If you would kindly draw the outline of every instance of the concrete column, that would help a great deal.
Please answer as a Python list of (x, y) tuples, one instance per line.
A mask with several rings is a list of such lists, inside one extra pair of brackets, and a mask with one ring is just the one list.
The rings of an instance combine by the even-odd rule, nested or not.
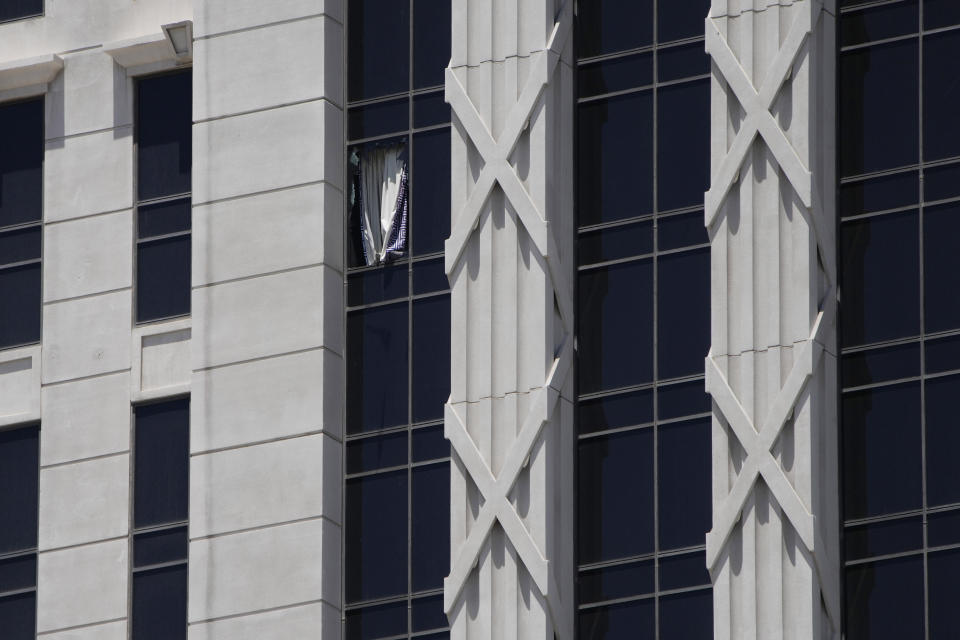
[(453, 110), (451, 235), (446, 245), (446, 264), (451, 286), (452, 321), (451, 390), (444, 426), (453, 450), (451, 473), (451, 572), (445, 583), (445, 605), (455, 640), (573, 639), (573, 434), (572, 429), (573, 283), (572, 148), (573, 102), (571, 33), (573, 0), (453, 0), (452, 59), (447, 73), (446, 96)]
[(340, 639), (341, 462), (343, 375), (343, 177), (342, 0), (196, 0), (194, 8), (193, 289), (189, 623), (191, 640), (291, 638)]
[(722, 640), (839, 638), (838, 492), (837, 473), (835, 191), (835, 1), (799, 0), (772, 4), (762, 0), (714, 0), (706, 25), (706, 47), (712, 58), (712, 178), (704, 208), (712, 246), (712, 348), (706, 362), (707, 389), (713, 396), (713, 527), (707, 537), (707, 561), (714, 584), (715, 639)]

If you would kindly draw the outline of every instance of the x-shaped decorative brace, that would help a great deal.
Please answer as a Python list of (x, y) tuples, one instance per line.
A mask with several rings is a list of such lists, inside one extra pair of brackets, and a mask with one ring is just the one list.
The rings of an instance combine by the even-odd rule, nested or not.
[(454, 272), (471, 237), (479, 222), (485, 205), (495, 184), (499, 184), (533, 242), (538, 252), (546, 261), (564, 326), (567, 331), (572, 331), (573, 306), (572, 297), (563, 272), (557, 269), (550, 258), (556, 254), (557, 244), (549, 225), (526, 189), (509, 160), (558, 62), (571, 26), (573, 1), (567, 0), (550, 36), (546, 48), (531, 55), (530, 70), (524, 89), (509, 113), (499, 138), (495, 140), (453, 69), (446, 68), (445, 99), (450, 105), (484, 162), (483, 169), (468, 199), (457, 215), (445, 246), (445, 266), (448, 277)]
[(710, 353), (706, 359), (706, 386), (747, 455), (746, 459), (734, 484), (714, 518), (714, 524), (706, 539), (707, 567), (714, 569), (721, 551), (736, 524), (757, 480), (761, 476), (807, 549), (813, 553), (815, 545), (814, 519), (781, 467), (772, 454), (771, 450), (799, 400), (808, 381), (817, 367), (823, 352), (823, 342), (827, 328), (832, 326), (837, 302), (831, 291), (824, 309), (818, 314), (811, 336), (799, 349), (791, 371), (768, 413), (759, 433)]
[(705, 21), (705, 47), (720, 71), (723, 79), (732, 90), (746, 114), (733, 142), (714, 176), (710, 190), (705, 193), (705, 224), (708, 229), (713, 225), (725, 197), (736, 180), (757, 135), (762, 137), (806, 208), (811, 208), (813, 184), (811, 174), (770, 111), (814, 23), (814, 17), (820, 10), (820, 1), (810, 0), (809, 7), (805, 7), (793, 24), (785, 41), (776, 55), (760, 87), (757, 91), (725, 39), (720, 33), (712, 17), (708, 16)]
[(555, 590), (550, 583), (548, 563), (517, 513), (508, 496), (527, 462), (544, 426), (551, 418), (558, 403), (559, 395), (571, 367), (572, 357), (572, 341), (568, 338), (553, 365), (545, 386), (533, 392), (529, 411), (520, 431), (509, 451), (498, 476), (494, 476), (467, 429), (465, 419), (454, 405), (447, 403), (445, 421), (445, 435), (483, 497), (484, 503), (467, 539), (460, 546), (449, 576), (445, 579), (444, 606), (448, 613), (452, 610), (464, 587), (495, 522), (499, 522), (540, 592), (549, 597)]

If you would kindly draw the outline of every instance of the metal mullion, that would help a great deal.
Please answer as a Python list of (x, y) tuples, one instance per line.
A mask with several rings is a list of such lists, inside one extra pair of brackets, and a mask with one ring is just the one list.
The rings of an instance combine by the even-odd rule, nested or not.
[(179, 566), (184, 566), (188, 565), (188, 559), (184, 558), (184, 559), (177, 560), (160, 563), (156, 563), (151, 565), (139, 566), (135, 566), (130, 570), (134, 576), (139, 573), (143, 573), (155, 570)]
[(922, 18), (922, 9), (921, 11), (921, 24), (920, 22), (921, 30), (920, 34), (927, 35), (937, 35), (942, 33), (960, 30), (960, 24), (956, 24), (950, 25), (943, 27), (939, 27), (931, 29), (923, 29)]
[(920, 335), (915, 335), (906, 337), (887, 340), (842, 348), (840, 354), (843, 356), (891, 347), (900, 346), (904, 346), (920, 342)]
[(865, 0), (862, 3), (852, 6), (840, 8), (841, 18), (849, 18), (848, 14), (852, 14), (867, 9), (869, 9), (889, 5), (899, 4), (900, 0)]
[(349, 140), (348, 139), (347, 146), (353, 146), (363, 144), (370, 142), (376, 142), (385, 140), (398, 139), (408, 137), (410, 131), (408, 127), (402, 131), (395, 131), (384, 134)]
[(408, 154), (407, 197), (408, 207), (406, 253), (411, 259), (407, 266), (408, 357), (407, 438), (407, 596), (407, 636), (412, 632), (412, 603), (409, 595), (413, 591), (412, 578), (413, 541), (412, 536), (413, 501), (413, 472), (410, 466), (412, 459), (412, 435), (409, 430), (413, 420), (413, 359), (414, 355), (413, 330), (413, 267), (412, 258), (414, 254), (413, 231), (415, 227), (415, 175), (416, 169), (413, 143), (414, 109), (412, 91), (414, 84), (414, 48), (415, 0), (409, 0), (408, 73), (408, 125), (407, 140)]
[(593, 263), (586, 265), (578, 266), (577, 270), (578, 274), (600, 269), (606, 267), (643, 261), (644, 260), (652, 260), (656, 257), (654, 252), (633, 255), (627, 257)]
[[(924, 565), (926, 564), (925, 559), (926, 553), (925, 549), (921, 548), (916, 550), (879, 555), (867, 558), (852, 560), (847, 560), (844, 566), (847, 567), (861, 566), (865, 564), (901, 558), (908, 558), (918, 556), (924, 556)], [(926, 601), (926, 592), (924, 596)]]
[(646, 91), (652, 91), (656, 85), (654, 84), (650, 84), (602, 94), (588, 96), (577, 99), (577, 106), (599, 101), (601, 100), (639, 93)]
[(641, 222), (652, 221), (654, 218), (654, 213), (650, 212), (635, 216), (583, 226), (578, 227), (577, 232), (578, 235), (591, 232), (617, 228), (627, 226)]
[(394, 465), (361, 472), (349, 473), (344, 475), (345, 480), (347, 481), (369, 477), (377, 475), (384, 475), (390, 473), (407, 470), (410, 464), (402, 464), (400, 465)]
[(922, 508), (918, 508), (899, 512), (865, 517), (847, 520), (843, 524), (843, 528), (852, 528), (860, 526), (868, 526), (874, 524), (881, 524), (895, 521), (904, 520), (915, 517), (919, 517), (924, 515)]
[[(411, 301), (417, 301), (425, 299), (434, 298), (438, 298), (450, 294), (450, 288), (441, 290), (418, 294), (411, 294)], [(411, 424), (415, 424), (412, 421), (411, 419)]]
[(32, 548), (10, 552), (0, 555), (0, 563), (13, 559), (27, 557), (31, 555), (35, 555), (39, 552), (37, 546)]
[(345, 442), (348, 443), (373, 439), (380, 436), (394, 434), (403, 432), (407, 429), (405, 425), (393, 426), (374, 431), (352, 434), (345, 437)]
[(403, 296), (405, 297), (391, 298), (390, 300), (353, 306), (346, 306), (347, 313), (351, 313), (368, 309), (373, 309), (394, 304), (401, 304), (408, 301), (408, 296)]
[(147, 527), (133, 528), (132, 531), (134, 536), (141, 534), (146, 534), (167, 531), (183, 527), (188, 525), (189, 521), (187, 518), (183, 520), (179, 521), (148, 526)]
[(878, 46), (893, 43), (906, 41), (912, 39), (916, 39), (920, 32), (919, 30), (908, 34), (890, 37), (863, 43), (859, 43), (855, 45), (848, 45), (840, 48), (840, 54), (875, 46)]
[(605, 436), (614, 435), (634, 431), (638, 431), (655, 428), (655, 421), (637, 424), (621, 427), (612, 428), (594, 432), (584, 433), (577, 434), (577, 442), (592, 440)]
[(2, 226), (0, 226), (0, 235), (2, 235), (11, 232), (21, 231), (35, 227), (42, 228), (43, 224), (42, 219), (38, 219), (29, 221)]
[(181, 200), (190, 200), (192, 196), (192, 189), (191, 191), (174, 194), (159, 196), (152, 198), (140, 200), (137, 200), (138, 209), (141, 206), (148, 206), (158, 204), (173, 202)]
[(842, 390), (842, 394), (853, 393), (863, 391), (885, 388), (907, 383), (922, 382), (923, 375), (912, 376), (883, 381), (875, 383), (844, 388)]
[(636, 391), (651, 390), (655, 387), (653, 382), (648, 382), (640, 384), (588, 393), (581, 394), (578, 399), (583, 401), (615, 396)]
[(0, 602), (7, 598), (37, 592), (37, 586), (36, 586), (19, 589), (4, 592), (0, 593)]
[(169, 233), (141, 238), (137, 238), (136, 243), (138, 246), (142, 244), (148, 244), (154, 242), (178, 237), (189, 236), (193, 230), (188, 228), (188, 230)]
[(659, 243), (658, 239), (659, 199), (658, 168), (659, 136), (659, 57), (658, 2), (652, 2), (652, 24), (654, 48), (653, 53), (653, 64), (652, 117), (651, 124), (652, 146), (651, 150), (653, 219), (652, 236), (653, 257), (652, 261), (652, 363), (653, 385), (652, 405), (653, 415), (652, 473), (653, 477), (653, 535), (654, 637), (659, 639), (660, 635), (659, 594), (660, 590), (659, 486), (659, 429), (657, 420), (659, 413), (659, 393), (658, 389), (659, 377), (658, 339), (659, 325)]
[(851, 215), (841, 217), (840, 221), (844, 223), (879, 217), (889, 215), (913, 211), (919, 209), (920, 205), (919, 201), (912, 204), (894, 208)]
[(701, 80), (710, 79), (713, 75), (709, 72), (688, 76), (677, 79), (670, 80), (662, 82), (658, 82), (655, 84), (655, 88), (668, 87)]
[(19, 267), (28, 266), (35, 264), (42, 264), (42, 258), (34, 258), (32, 259), (26, 260), (18, 262), (0, 265), (0, 272), (8, 270), (12, 270)]
[(652, 600), (656, 601), (657, 595), (656, 591), (642, 594), (633, 595), (624, 597), (594, 602), (579, 605), (579, 611), (588, 611), (592, 609), (596, 609), (613, 605), (648, 600)]
[(344, 606), (344, 612), (351, 612), (376, 606), (382, 605), (399, 603), (408, 599), (408, 594), (396, 594), (398, 595), (387, 596), (355, 602)]
[(652, 44), (649, 45), (610, 53), (602, 54), (596, 56), (578, 59), (576, 64), (578, 68), (601, 62), (625, 58), (644, 53), (652, 53), (656, 45)]

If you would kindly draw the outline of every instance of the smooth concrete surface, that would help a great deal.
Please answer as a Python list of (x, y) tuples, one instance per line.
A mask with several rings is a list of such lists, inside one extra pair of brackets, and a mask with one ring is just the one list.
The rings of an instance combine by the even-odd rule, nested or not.
[(66, 221), (62, 223), (44, 225), (44, 255), (55, 257), (44, 264), (43, 277), (44, 301), (51, 302), (130, 287), (133, 283), (133, 248), (130, 241), (133, 235), (133, 214), (129, 210), (121, 212)]
[(275, 610), (191, 625), (188, 636), (189, 640), (285, 640), (305, 638), (330, 638), (337, 640), (340, 636), (340, 612), (338, 608), (324, 602), (299, 605)]
[(96, 624), (91, 625), (64, 631), (49, 633), (42, 636), (45, 640), (125, 640), (127, 637), (127, 620), (120, 620), (118, 621)]
[(0, 425), (9, 425), (39, 420), (41, 413), (41, 367), (39, 346), (27, 346), (0, 351)]
[(115, 130), (82, 134), (67, 138), (48, 141), (45, 154), (44, 173), (44, 219), (48, 222), (128, 209), (132, 206), (133, 194), (133, 131), (131, 127), (123, 127)]

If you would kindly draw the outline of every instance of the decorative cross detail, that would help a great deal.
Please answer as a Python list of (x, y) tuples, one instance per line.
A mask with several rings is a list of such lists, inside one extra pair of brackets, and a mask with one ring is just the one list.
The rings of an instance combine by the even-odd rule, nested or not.
[(562, 613), (558, 587), (551, 575), (549, 563), (512, 504), (509, 496), (539, 439), (544, 427), (552, 418), (572, 364), (573, 352), (573, 294), (558, 263), (557, 242), (548, 222), (523, 184), (510, 159), (540, 100), (544, 90), (553, 75), (572, 28), (574, 1), (567, 0), (560, 11), (544, 49), (532, 53), (529, 60), (529, 74), (522, 92), (510, 111), (498, 138), (494, 138), (454, 70), (447, 67), (445, 95), (459, 123), (483, 161), (481, 173), (467, 200), (455, 217), (445, 248), (445, 268), (449, 277), (457, 270), (495, 185), (499, 185), (531, 240), (548, 273), (565, 335), (564, 341), (543, 385), (531, 394), (529, 411), (516, 438), (512, 443), (498, 475), (494, 475), (470, 434), (461, 408), (448, 401), (445, 413), (445, 433), (454, 453), (483, 497), (483, 504), (466, 540), (456, 550), (450, 573), (444, 583), (444, 607), (448, 614), (452, 612), (495, 524), (499, 523), (547, 605), (556, 635), (561, 640), (573, 640), (573, 632)]
[(553, 591), (549, 582), (548, 563), (517, 513), (508, 496), (527, 462), (544, 426), (551, 418), (558, 403), (560, 392), (571, 366), (572, 348), (569, 337), (552, 368), (546, 385), (533, 392), (530, 409), (519, 433), (509, 451), (498, 476), (494, 476), (467, 430), (464, 418), (455, 406), (448, 403), (446, 407), (445, 434), (483, 498), (484, 503), (467, 539), (460, 547), (449, 576), (445, 579), (444, 600), (445, 610), (449, 613), (459, 597), (495, 521), (500, 523), (541, 593), (546, 596)]
[(734, 140), (713, 178), (711, 188), (705, 195), (705, 224), (708, 229), (713, 225), (724, 199), (734, 183), (757, 135), (762, 137), (804, 205), (809, 209), (812, 205), (813, 195), (812, 176), (770, 110), (790, 72), (795, 61), (812, 29), (814, 18), (821, 8), (819, 0), (810, 0), (808, 9), (802, 10), (792, 26), (785, 41), (772, 62), (758, 93), (725, 39), (720, 33), (712, 17), (708, 16), (705, 21), (705, 48), (717, 66), (723, 79), (732, 90), (746, 114)]

